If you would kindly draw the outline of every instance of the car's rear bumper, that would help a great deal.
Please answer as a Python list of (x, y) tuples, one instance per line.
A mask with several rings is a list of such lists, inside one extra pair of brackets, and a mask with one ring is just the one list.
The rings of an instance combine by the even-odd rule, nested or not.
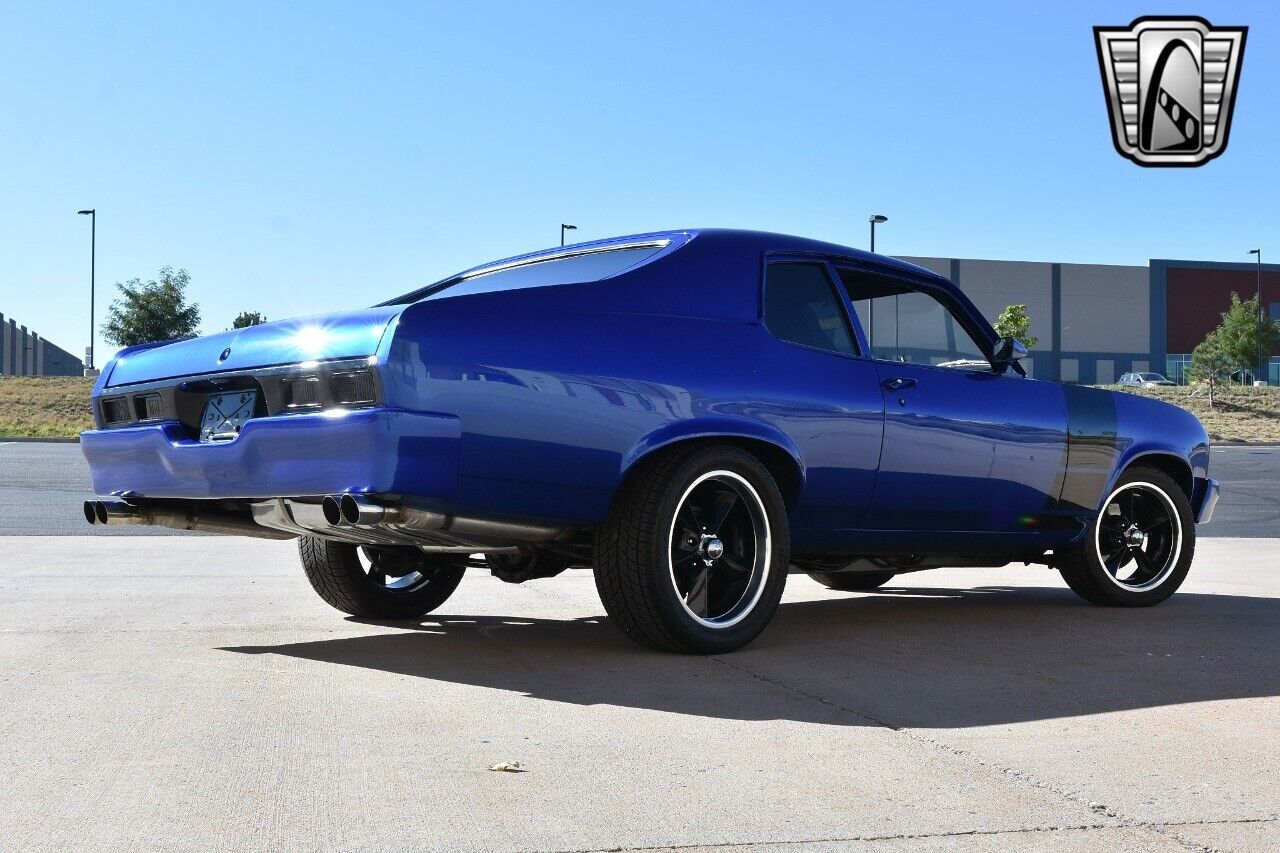
[(1210, 522), (1220, 495), (1220, 487), (1218, 481), (1211, 479), (1204, 480), (1204, 485), (1199, 491), (1198, 499), (1196, 507), (1196, 523), (1200, 524)]
[(199, 443), (180, 423), (170, 422), (84, 432), (81, 437), (82, 450), (90, 466), (95, 494), (166, 498), (260, 498), (322, 495), (352, 491), (446, 498), (456, 490), (461, 426), (457, 417), (384, 408), (373, 409), (266, 417), (249, 420), (234, 440), (218, 443)]

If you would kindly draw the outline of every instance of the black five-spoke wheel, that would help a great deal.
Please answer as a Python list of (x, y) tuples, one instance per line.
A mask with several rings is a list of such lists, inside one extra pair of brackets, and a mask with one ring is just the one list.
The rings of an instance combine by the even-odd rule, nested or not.
[(1165, 472), (1136, 466), (1125, 471), (1108, 494), (1085, 540), (1075, 547), (1055, 552), (1055, 564), (1073, 591), (1092, 603), (1117, 606), (1144, 606), (1159, 603), (1174, 593), (1185, 578), (1194, 554), (1195, 528), (1189, 499), (1184, 489)]
[(660, 451), (633, 470), (604, 523), (596, 529), (595, 573), (598, 592), (613, 622), (633, 640), (655, 648), (696, 653), (718, 653), (740, 648), (761, 632), (776, 610), (786, 582), (789, 536), (786, 507), (773, 476), (760, 460), (738, 447), (704, 446)]
[(714, 628), (734, 625), (750, 612), (762, 592), (770, 569), (770, 533), (768, 520), (759, 495), (743, 476), (728, 470), (717, 470), (700, 475), (683, 495), (671, 526), (669, 556), (671, 567), (671, 580), (682, 603), (690, 615), (701, 624)]
[(1177, 565), (1181, 543), (1181, 529), (1176, 508), (1170, 496), (1150, 483), (1131, 483), (1118, 488), (1106, 503), (1095, 530), (1096, 545), (1099, 557), (1108, 574), (1118, 585), (1129, 590), (1142, 591), (1157, 587)]

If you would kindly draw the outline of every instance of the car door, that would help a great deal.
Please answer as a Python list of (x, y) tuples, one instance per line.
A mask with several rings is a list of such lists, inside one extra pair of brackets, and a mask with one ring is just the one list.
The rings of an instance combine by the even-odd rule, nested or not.
[(883, 425), (883, 401), (874, 364), (861, 350), (852, 328), (847, 304), (830, 264), (808, 257), (771, 256), (765, 268), (762, 316), (771, 341), (757, 352), (738, 354), (740, 368), (754, 376), (759, 396), (749, 405), (753, 416), (774, 425), (793, 440), (805, 465), (805, 485), (790, 513), (793, 548), (836, 548), (841, 541), (837, 532), (857, 530), (873, 490), (881, 448)]
[(1033, 532), (1048, 519), (1060, 490), (1066, 459), (1066, 418), (1060, 387), (1011, 372), (996, 374), (986, 356), (994, 336), (982, 327), (975, 311), (940, 282), (842, 267), (839, 273), (873, 357), (885, 405), (885, 427), (880, 463), (873, 495), (862, 524), (867, 530), (1006, 533)]

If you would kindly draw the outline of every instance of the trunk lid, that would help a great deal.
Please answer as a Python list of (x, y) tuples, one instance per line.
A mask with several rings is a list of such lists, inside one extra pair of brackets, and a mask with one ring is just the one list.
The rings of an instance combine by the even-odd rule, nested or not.
[(314, 360), (319, 361), (375, 355), (382, 337), (405, 306), (387, 306), (272, 322), (241, 329), (167, 344), (123, 355), (115, 361), (105, 384), (110, 387), (205, 374), (242, 371)]

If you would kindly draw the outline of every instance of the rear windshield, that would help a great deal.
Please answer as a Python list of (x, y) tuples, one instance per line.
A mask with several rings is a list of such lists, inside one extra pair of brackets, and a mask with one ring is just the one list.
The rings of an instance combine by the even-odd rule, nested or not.
[(412, 302), (449, 297), (556, 285), (589, 283), (609, 278), (647, 260), (667, 246), (668, 240), (650, 243), (601, 249), (574, 254), (497, 266), (488, 271), (483, 269), (473, 274), (448, 280), (403, 298), (398, 302)]

